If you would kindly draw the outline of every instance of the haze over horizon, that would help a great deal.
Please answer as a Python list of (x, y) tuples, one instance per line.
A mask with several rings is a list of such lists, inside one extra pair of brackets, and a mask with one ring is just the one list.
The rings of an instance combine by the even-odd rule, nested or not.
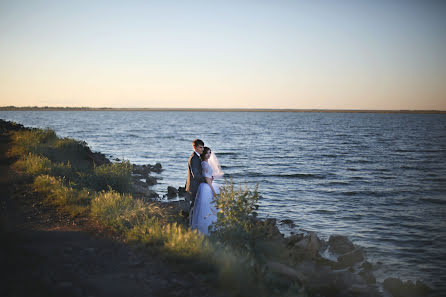
[(246, 108), (269, 109), (432, 110), (446, 110), (446, 1), (346, 1), (227, 1), (221, 2), (199, 1), (173, 1), (151, 2), (133, 0), (124, 2), (112, 1), (14, 1), (0, 0), (0, 106), (108, 107), (117, 108)]

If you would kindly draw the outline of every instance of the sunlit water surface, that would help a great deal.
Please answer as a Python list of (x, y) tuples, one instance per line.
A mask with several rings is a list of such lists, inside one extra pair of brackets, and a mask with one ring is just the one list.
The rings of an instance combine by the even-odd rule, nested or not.
[[(332, 234), (348, 235), (355, 244), (365, 247), (370, 261), (383, 263), (377, 273), (379, 277), (395, 276), (407, 280), (420, 279), (437, 288), (439, 294), (446, 294), (446, 114), (311, 113), (251, 112), (172, 112), (102, 111), (0, 111), (0, 118), (15, 121), (29, 127), (52, 128), (61, 136), (85, 140), (93, 151), (100, 151), (112, 159), (124, 159), (136, 164), (153, 164), (159, 161), (165, 170), (156, 177), (162, 178), (153, 189), (162, 195), (166, 194), (168, 186), (184, 186), (187, 170), (187, 160), (191, 152), (191, 140), (201, 138), (217, 155), (227, 177), (231, 175), (236, 183), (246, 183), (251, 187), (258, 183), (261, 196), (259, 216), (293, 220), (297, 226), (294, 230), (316, 231), (325, 240)], [(292, 231), (283, 227), (285, 233)]]

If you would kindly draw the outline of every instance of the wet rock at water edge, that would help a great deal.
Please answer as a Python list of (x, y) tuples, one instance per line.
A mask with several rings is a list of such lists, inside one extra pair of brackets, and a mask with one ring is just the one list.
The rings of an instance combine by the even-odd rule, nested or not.
[(161, 173), (162, 169), (162, 167), (160, 163), (156, 163), (155, 165), (149, 165), (151, 164), (145, 165), (139, 165), (133, 164), (133, 173), (138, 174), (144, 175), (148, 175), (150, 172)]
[(296, 243), (295, 242), (294, 246), (303, 250), (308, 254), (313, 257), (317, 256), (323, 245), (323, 242), (317, 237), (316, 233), (312, 232), (309, 233), (309, 234), (302, 239)]
[(179, 187), (178, 190), (178, 196), (180, 197), (184, 197), (186, 193), (185, 187)]
[(151, 176), (147, 176), (146, 179), (146, 184), (150, 186), (157, 184), (157, 180), (156, 178)]
[(175, 198), (178, 194), (178, 190), (175, 188), (171, 186), (168, 186), (167, 189), (168, 190), (167, 197), (170, 198)]
[(383, 283), (384, 289), (388, 291), (393, 297), (421, 297), (428, 296), (432, 289), (421, 281), (416, 281), (415, 285), (411, 280), (404, 282), (397, 278), (386, 278)]
[(339, 235), (331, 235), (328, 242), (329, 246), (329, 251), (336, 254), (340, 255), (345, 254), (354, 250), (355, 248), (354, 244), (345, 236)]
[(301, 241), (304, 237), (304, 234), (302, 233), (298, 233), (300, 234), (293, 234), (293, 235), (286, 238), (286, 242), (288, 246), (294, 246), (297, 242)]
[(160, 163), (156, 163), (155, 165), (151, 167), (151, 171), (152, 171), (156, 173), (161, 173), (162, 169), (162, 167)]
[(285, 219), (280, 221), (280, 225), (287, 225), (292, 228), (296, 226), (292, 220), (290, 219)]
[(147, 189), (148, 188), (135, 184), (133, 186), (133, 194), (134, 194), (138, 196), (142, 196), (148, 198), (158, 198), (159, 196), (155, 191)]
[(351, 266), (364, 260), (365, 259), (364, 255), (364, 251), (361, 247), (343, 255), (339, 256), (337, 260), (339, 264), (340, 268), (343, 268)]
[(365, 281), (368, 284), (374, 284), (376, 283), (376, 279), (372, 272), (364, 270), (359, 273), (359, 274)]

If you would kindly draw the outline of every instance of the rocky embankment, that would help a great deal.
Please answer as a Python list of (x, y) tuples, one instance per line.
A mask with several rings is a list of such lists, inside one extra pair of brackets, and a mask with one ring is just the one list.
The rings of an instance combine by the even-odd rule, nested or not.
[[(275, 219), (268, 218), (264, 220), (258, 219), (256, 223), (263, 226), (266, 231), (264, 237), (268, 239), (273, 246), (279, 247), (287, 253), (280, 262), (266, 260), (262, 268), (266, 274), (274, 275), (273, 280), (279, 286), (283, 285), (288, 286), (296, 283), (321, 296), (378, 296), (413, 297), (434, 296), (432, 289), (421, 281), (413, 282), (390, 277), (379, 283), (374, 274), (378, 267), (367, 260), (367, 256), (365, 250), (351, 242), (345, 235), (331, 235), (327, 241), (320, 238), (313, 232), (292, 234), (289, 238), (280, 232), (278, 225), (285, 224), (294, 229), (296, 227), (291, 220), (284, 220), (279, 222)], [(135, 186), (139, 194), (144, 196), (148, 199), (159, 198), (158, 194), (147, 188), (156, 183), (156, 179), (150, 176), (150, 172), (160, 173), (162, 169), (161, 164), (157, 163), (156, 165), (134, 165)], [(165, 202), (177, 210), (187, 215), (189, 203), (183, 200)], [(168, 186), (168, 198), (183, 197), (185, 188), (176, 188)], [(146, 182), (139, 181), (146, 178)]]

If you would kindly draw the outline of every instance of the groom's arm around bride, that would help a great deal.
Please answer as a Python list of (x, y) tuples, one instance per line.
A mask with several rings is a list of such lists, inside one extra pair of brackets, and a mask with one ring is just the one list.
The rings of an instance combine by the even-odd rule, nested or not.
[(191, 209), (193, 206), (195, 201), (195, 197), (200, 183), (205, 181), (202, 175), (202, 171), (201, 160), (200, 156), (203, 151), (204, 147), (204, 142), (199, 139), (195, 139), (192, 144), (194, 151), (191, 155), (188, 161), (188, 174), (186, 184), (186, 200), (191, 202)]

